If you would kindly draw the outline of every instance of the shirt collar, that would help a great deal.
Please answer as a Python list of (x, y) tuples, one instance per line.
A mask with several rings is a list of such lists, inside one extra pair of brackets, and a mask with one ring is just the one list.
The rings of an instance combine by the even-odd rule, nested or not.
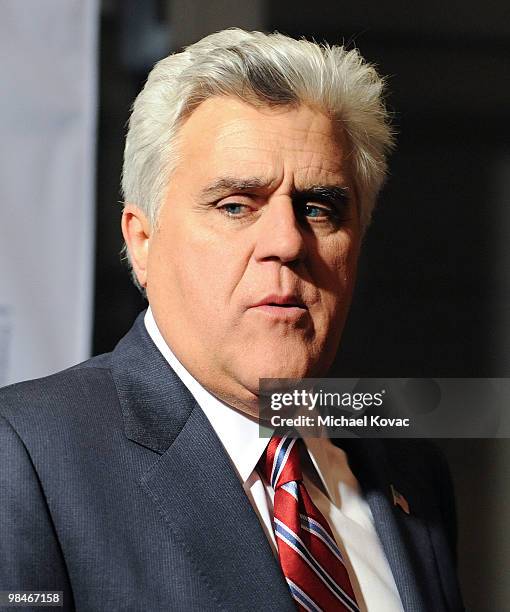
[(257, 465), (269, 441), (268, 439), (259, 437), (259, 423), (221, 401), (204, 388), (185, 368), (172, 351), (162, 336), (158, 328), (152, 312), (149, 305), (145, 317), (144, 322), (148, 333), (158, 349), (174, 371), (193, 396), (206, 416), (225, 449), (241, 479), (244, 485)]

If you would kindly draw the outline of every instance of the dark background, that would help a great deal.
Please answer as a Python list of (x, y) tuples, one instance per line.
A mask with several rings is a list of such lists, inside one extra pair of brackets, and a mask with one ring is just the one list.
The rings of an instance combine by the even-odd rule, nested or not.
[[(403, 0), (383, 3), (288, 0), (257, 2), (243, 8), (234, 2), (167, 2), (126, 0), (103, 2), (100, 44), (100, 95), (97, 180), (97, 222), (94, 354), (111, 350), (145, 304), (131, 282), (119, 255), (122, 243), (119, 225), (121, 211), (119, 185), (125, 127), (131, 104), (153, 63), (171, 51), (221, 27), (236, 26), (267, 30), (355, 46), (388, 77), (388, 102), (398, 134), (398, 146), (390, 161), (390, 175), (366, 238), (352, 310), (332, 376), (363, 376), (508, 377), (510, 366), (510, 207), (510, 3), (501, 1), (483, 4), (469, 0), (462, 3), (444, 2), (410, 3)], [(460, 525), (460, 572), (468, 609), (484, 611), (510, 609), (510, 539), (508, 534), (510, 451), (507, 441), (475, 440), (439, 441), (449, 457), (457, 490)]]

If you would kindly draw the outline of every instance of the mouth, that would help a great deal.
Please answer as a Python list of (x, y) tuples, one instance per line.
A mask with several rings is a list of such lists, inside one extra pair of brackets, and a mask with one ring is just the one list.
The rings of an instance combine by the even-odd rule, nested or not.
[(264, 298), (258, 302), (251, 306), (254, 308), (262, 307), (266, 306), (278, 308), (298, 308), (306, 310), (308, 309), (301, 298), (295, 295), (271, 295)]
[(250, 309), (264, 314), (274, 318), (288, 320), (299, 319), (308, 312), (308, 308), (300, 297), (293, 295), (271, 295), (264, 298), (250, 307)]

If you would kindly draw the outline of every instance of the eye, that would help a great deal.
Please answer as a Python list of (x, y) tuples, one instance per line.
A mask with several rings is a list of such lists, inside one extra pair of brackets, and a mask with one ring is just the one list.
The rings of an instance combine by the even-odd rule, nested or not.
[(332, 213), (330, 209), (312, 204), (306, 204), (303, 208), (303, 216), (310, 218), (327, 218), (331, 217)]
[(302, 202), (298, 202), (295, 208), (297, 216), (305, 222), (316, 223), (333, 223), (338, 221), (338, 213), (336, 208), (327, 204), (317, 203), (311, 203), (307, 200)]
[(248, 214), (250, 209), (249, 206), (235, 202), (229, 202), (217, 206), (217, 209), (225, 215), (232, 218), (236, 218), (243, 217)]

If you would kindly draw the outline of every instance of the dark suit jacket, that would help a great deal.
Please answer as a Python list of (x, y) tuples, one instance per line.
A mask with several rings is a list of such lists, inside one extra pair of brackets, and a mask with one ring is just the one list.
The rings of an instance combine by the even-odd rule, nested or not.
[[(149, 338), (141, 316), (115, 350), (48, 378), (13, 385), (0, 393), (0, 590), (62, 590), (65, 598), (64, 610), (141, 612), (225, 610), (233, 612), (267, 610), (289, 611), (296, 610), (276, 559), (227, 456), (206, 417)], [(455, 521), (450, 479), (443, 459), (434, 447), (424, 442), (353, 440), (348, 449), (349, 460), (366, 496), (406, 611), (457, 611), (462, 609), (454, 567)], [(409, 516), (391, 502), (388, 485), (392, 484), (405, 496), (412, 510)]]

